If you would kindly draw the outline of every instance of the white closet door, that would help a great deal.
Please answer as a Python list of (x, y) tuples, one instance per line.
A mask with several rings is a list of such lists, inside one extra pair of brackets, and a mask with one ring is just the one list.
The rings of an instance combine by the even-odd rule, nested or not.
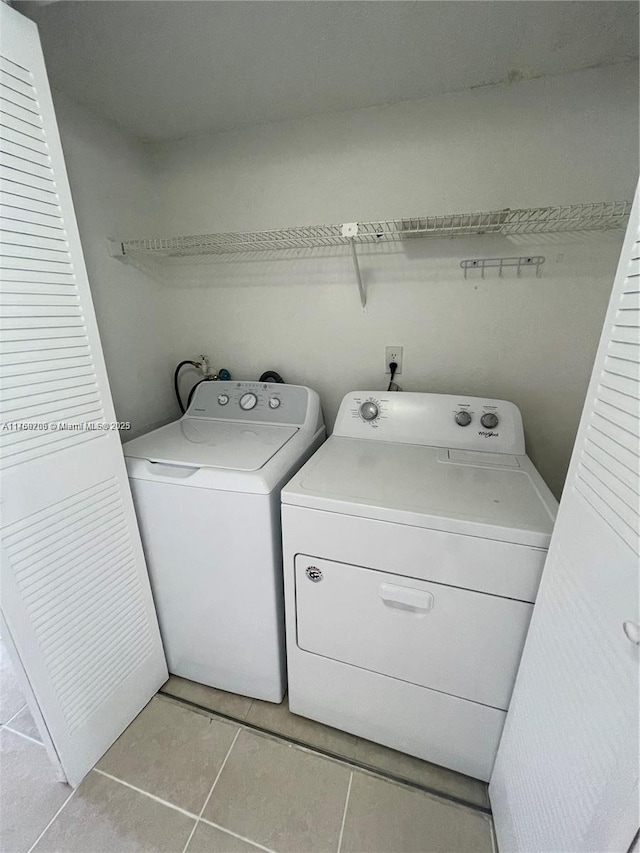
[(500, 850), (511, 852), (551, 853), (620, 851), (627, 853), (639, 826), (638, 782), (639, 770), (639, 614), (640, 314), (640, 244), (638, 200), (636, 196), (545, 570), (490, 785), (490, 795)]
[[(1, 309), (0, 460), (2, 563), (2, 613), (69, 783), (76, 785), (166, 679), (167, 671), (117, 430), (85, 429), (80, 424), (106, 425), (115, 419), (50, 92), (36, 25), (2, 3), (0, 7), (1, 48), (0, 69), (0, 237)], [(33, 429), (13, 429), (10, 424), (32, 425)], [(53, 429), (61, 421), (72, 429)]]

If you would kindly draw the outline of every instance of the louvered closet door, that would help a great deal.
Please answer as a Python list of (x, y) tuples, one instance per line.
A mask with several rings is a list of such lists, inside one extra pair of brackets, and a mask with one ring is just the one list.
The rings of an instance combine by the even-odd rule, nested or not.
[(639, 750), (639, 669), (640, 661), (639, 564), (640, 273), (640, 237), (636, 196), (553, 537), (491, 782), (490, 793), (500, 850), (512, 853), (628, 851), (640, 823), (638, 800)]
[(2, 559), (2, 611), (69, 783), (76, 785), (166, 679), (166, 666), (117, 431), (94, 429), (115, 420), (43, 58), (35, 24), (0, 3), (0, 42), (1, 310), (0, 462)]

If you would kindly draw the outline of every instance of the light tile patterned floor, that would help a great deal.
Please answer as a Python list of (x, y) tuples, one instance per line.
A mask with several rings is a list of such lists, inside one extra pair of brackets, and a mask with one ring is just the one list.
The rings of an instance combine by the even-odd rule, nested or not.
[(25, 701), (16, 681), (8, 656), (4, 643), (0, 642), (0, 726), (3, 726), (15, 717), (25, 706)]
[(162, 695), (153, 699), (76, 790), (56, 782), (43, 746), (32, 737), (35, 729), (22, 705), (0, 730), (3, 769), (0, 778), (0, 850), (4, 853), (207, 853), (248, 853), (259, 850), (295, 853), (492, 853), (492, 826), (487, 815), (388, 780), (298, 746), (186, 706)]
[(319, 750), (331, 753), (404, 780), (484, 808), (489, 807), (488, 789), (485, 783), (445, 768), (341, 731), (289, 712), (287, 699), (279, 705), (239, 696), (189, 681), (172, 675), (162, 689), (163, 693), (194, 703), (217, 713), (229, 716), (266, 731), (280, 734), (289, 739)]

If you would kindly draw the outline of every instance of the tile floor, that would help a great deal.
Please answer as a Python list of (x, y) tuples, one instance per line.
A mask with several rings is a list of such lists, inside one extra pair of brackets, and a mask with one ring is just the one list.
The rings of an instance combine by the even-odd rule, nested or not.
[[(11, 672), (5, 669), (0, 691), (7, 705), (2, 704), (0, 795), (0, 850), (4, 853), (233, 853), (263, 850), (284, 853), (490, 853), (493, 849), (491, 818), (477, 810), (456, 804), (286, 741), (163, 695), (155, 696), (75, 791), (57, 781), (19, 693), (14, 694)], [(252, 702), (244, 700), (245, 719), (249, 719)]]
[(281, 705), (251, 699), (198, 684), (172, 675), (162, 689), (162, 693), (179, 698), (263, 730), (281, 735), (299, 743), (336, 755), (404, 780), (484, 808), (489, 808), (488, 786), (480, 781), (319, 723), (290, 713), (286, 699)]

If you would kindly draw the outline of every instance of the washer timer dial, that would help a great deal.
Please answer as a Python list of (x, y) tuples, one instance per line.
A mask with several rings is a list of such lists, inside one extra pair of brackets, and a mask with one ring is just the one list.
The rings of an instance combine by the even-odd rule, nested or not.
[(246, 393), (241, 396), (239, 403), (241, 409), (247, 411), (252, 410), (256, 406), (257, 402), (257, 396), (253, 393)]

